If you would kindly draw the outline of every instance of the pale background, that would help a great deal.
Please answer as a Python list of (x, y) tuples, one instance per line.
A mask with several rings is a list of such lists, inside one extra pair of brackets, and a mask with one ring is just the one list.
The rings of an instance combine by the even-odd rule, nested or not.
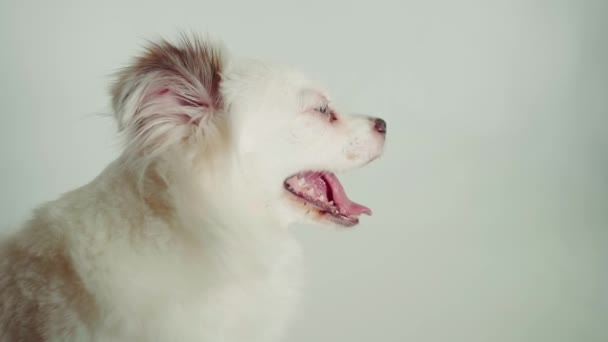
[(97, 114), (108, 112), (107, 77), (139, 50), (144, 38), (173, 35), (179, 28), (209, 33), (223, 40), (235, 54), (295, 64), (326, 82), (340, 106), (387, 118), (389, 137), (385, 156), (378, 163), (342, 178), (352, 197), (370, 205), (376, 212), (356, 229), (338, 232), (308, 227), (296, 229), (308, 256), (309, 282), (302, 309), (286, 341), (304, 342), (319, 341), (409, 341), (608, 342), (608, 11), (608, 1), (277, 1), (271, 2), (183, 1), (0, 1), (0, 225), (13, 228), (36, 205), (92, 179), (118, 152), (114, 122)]

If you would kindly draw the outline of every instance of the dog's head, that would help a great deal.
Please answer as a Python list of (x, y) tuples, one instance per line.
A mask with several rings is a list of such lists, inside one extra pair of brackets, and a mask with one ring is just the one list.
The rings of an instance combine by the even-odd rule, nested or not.
[(378, 118), (342, 113), (331, 101), (328, 93), (323, 87), (292, 68), (251, 61), (228, 60), (219, 46), (196, 39), (184, 39), (177, 45), (165, 41), (150, 45), (144, 55), (123, 71), (113, 89), (113, 104), (116, 117), (127, 138), (126, 157), (136, 165), (148, 165), (152, 162), (165, 161), (172, 176), (166, 176), (167, 182), (181, 182), (204, 195), (206, 203), (215, 207), (232, 208), (223, 212), (228, 216), (250, 211), (251, 215), (277, 218), (283, 224), (304, 220), (350, 226), (357, 224), (360, 214), (371, 214), (371, 210), (350, 200), (335, 174), (363, 166), (381, 155), (386, 135), (386, 123)]

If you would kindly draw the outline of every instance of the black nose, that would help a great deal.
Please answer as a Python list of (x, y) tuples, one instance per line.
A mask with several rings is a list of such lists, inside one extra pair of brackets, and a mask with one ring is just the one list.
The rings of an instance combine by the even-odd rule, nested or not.
[(383, 119), (377, 118), (375, 119), (374, 120), (374, 129), (378, 132), (384, 134), (386, 134), (386, 123)]

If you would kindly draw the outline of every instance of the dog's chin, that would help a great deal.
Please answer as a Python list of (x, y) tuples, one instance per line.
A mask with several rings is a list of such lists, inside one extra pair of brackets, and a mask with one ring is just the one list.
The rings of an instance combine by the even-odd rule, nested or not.
[(352, 201), (348, 197), (342, 185), (334, 173), (327, 171), (303, 171), (288, 177), (284, 180), (283, 185), (285, 192), (285, 197), (293, 208), (304, 215), (304, 220), (316, 224), (344, 227), (353, 227), (359, 223), (359, 218), (362, 214), (371, 215), (372, 211), (367, 207)]

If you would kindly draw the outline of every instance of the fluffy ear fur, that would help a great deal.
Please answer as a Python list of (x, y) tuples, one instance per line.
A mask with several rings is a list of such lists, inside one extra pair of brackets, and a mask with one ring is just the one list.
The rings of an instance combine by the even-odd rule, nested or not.
[(125, 134), (127, 153), (132, 153), (131, 157), (148, 159), (160, 153), (173, 144), (198, 135), (213, 124), (214, 117), (222, 108), (222, 99), (219, 90), (222, 70), (225, 62), (220, 47), (210, 45), (198, 38), (188, 38), (184, 36), (179, 44), (172, 44), (166, 41), (149, 44), (143, 54), (135, 59), (131, 65), (119, 72), (117, 81), (112, 88), (114, 114), (119, 124), (119, 130)]

